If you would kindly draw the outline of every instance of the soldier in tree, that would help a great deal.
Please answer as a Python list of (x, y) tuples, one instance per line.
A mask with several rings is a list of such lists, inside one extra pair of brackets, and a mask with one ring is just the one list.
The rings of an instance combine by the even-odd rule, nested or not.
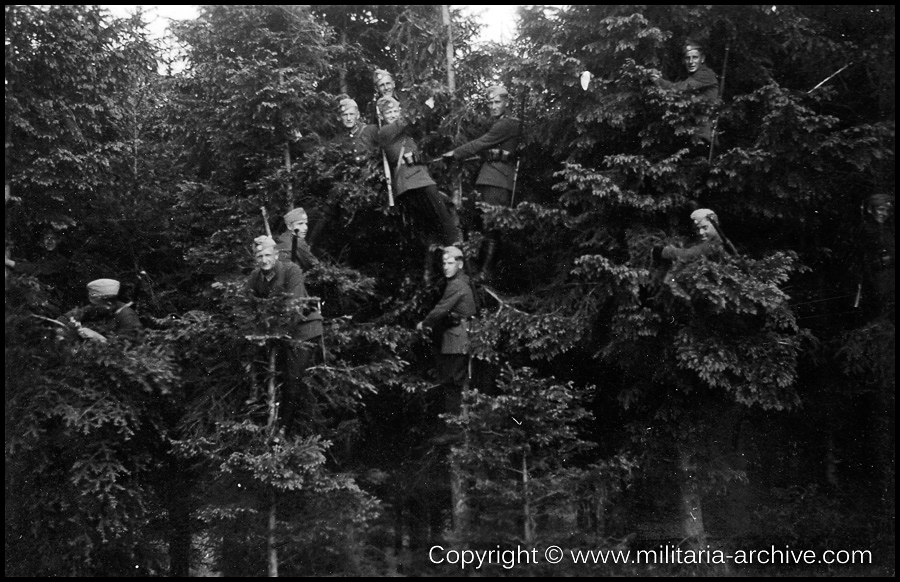
[(863, 295), (866, 300), (867, 310), (871, 316), (886, 316), (893, 322), (895, 307), (895, 238), (893, 216), (894, 195), (879, 193), (868, 197), (866, 204), (866, 215), (862, 226), (860, 242), (861, 248), (860, 253), (863, 269)]
[[(367, 124), (362, 121), (357, 102), (345, 95), (341, 95), (338, 101), (338, 113), (337, 118), (342, 128), (331, 141), (341, 148), (355, 165), (363, 166), (372, 155), (378, 152), (377, 140), (378, 126), (374, 124)], [(327, 224), (332, 223), (338, 215), (340, 202), (338, 193), (333, 191), (329, 195), (322, 208), (317, 211), (313, 211), (313, 220), (307, 240), (310, 246), (315, 245), (319, 239)]]
[(379, 111), (385, 122), (379, 131), (378, 140), (386, 155), (390, 166), (397, 202), (410, 214), (422, 240), (426, 247), (424, 280), (429, 283), (433, 273), (433, 264), (430, 245), (451, 246), (461, 239), (457, 227), (427, 168), (423, 163), (417, 143), (411, 134), (412, 124), (404, 115), (399, 102), (391, 97), (382, 97), (378, 102)]
[[(62, 254), (60, 247), (60, 237), (56, 230), (48, 228), (41, 235), (37, 255), (31, 260), (14, 260), (9, 256), (11, 248), (7, 247), (5, 261), (7, 272), (11, 271), (36, 277), (49, 286), (56, 295), (60, 293), (63, 287), (67, 285), (69, 266), (69, 259)], [(59, 309), (54, 306), (54, 315), (59, 313)]]
[(279, 236), (276, 247), (280, 260), (296, 263), (304, 272), (319, 264), (319, 260), (315, 257), (305, 239), (308, 231), (308, 216), (304, 209), (299, 207), (291, 210), (283, 217), (287, 230)]
[(376, 69), (373, 75), (373, 79), (379, 99), (382, 97), (391, 97), (400, 102), (402, 108), (408, 109), (408, 99), (405, 93), (398, 90), (392, 75), (387, 71), (383, 69)]
[(704, 256), (714, 259), (721, 258), (725, 252), (721, 235), (716, 227), (717, 218), (714, 212), (708, 209), (697, 209), (690, 216), (701, 238), (701, 242), (688, 248), (680, 248), (672, 245), (668, 245), (659, 249), (658, 254), (663, 259), (685, 262), (697, 259)]
[[(495, 120), (489, 131), (480, 137), (443, 154), (446, 160), (464, 160), (479, 153), (483, 160), (476, 184), (482, 202), (493, 205), (510, 206), (515, 180), (515, 158), (521, 133), (521, 121), (507, 114), (509, 103), (509, 93), (503, 85), (489, 87), (487, 95), (491, 115)], [(480, 276), (489, 281), (493, 274), (499, 252), (500, 238), (501, 234), (499, 230), (493, 229), (485, 234), (484, 244), (481, 250)]]
[[(62, 322), (75, 324), (77, 332), (82, 338), (105, 342), (109, 336), (118, 336), (132, 339), (136, 338), (143, 327), (137, 314), (132, 307), (132, 302), (125, 303), (119, 299), (120, 282), (116, 280), (110, 279), (98, 279), (86, 284), (90, 305), (71, 310), (62, 316)], [(83, 327), (82, 324), (90, 324), (90, 327)]]
[(469, 347), (468, 322), (476, 312), (476, 305), (469, 279), (464, 272), (464, 255), (460, 249), (452, 245), (443, 249), (442, 266), (447, 285), (441, 299), (417, 327), (418, 331), (431, 330), (435, 336), (435, 364), (441, 388), (441, 395), (444, 412), (456, 414), (460, 411), (462, 391), (468, 386), (468, 361)]
[(363, 163), (368, 156), (377, 151), (377, 140), (378, 126), (374, 124), (366, 124), (361, 120), (358, 106), (355, 100), (345, 97), (339, 100), (339, 120), (344, 129), (340, 135), (339, 141), (351, 154), (357, 164)]
[[(317, 421), (319, 417), (318, 405), (314, 395), (304, 380), (305, 371), (315, 363), (319, 349), (317, 343), (323, 334), (322, 317), (314, 301), (299, 301), (294, 316), (287, 324), (293, 343), (278, 347), (277, 359), (279, 368), (283, 371), (285, 378), (280, 417), (287, 432), (296, 433), (301, 429), (303, 421)], [(301, 300), (309, 298), (301, 269), (296, 264), (279, 260), (275, 241), (271, 237), (261, 236), (254, 240), (256, 267), (246, 281), (245, 288), (248, 294), (255, 298), (266, 299), (280, 295)]]
[[(687, 73), (687, 77), (680, 81), (674, 82), (663, 79), (659, 71), (655, 71), (653, 78), (655, 83), (661, 87), (698, 96), (711, 103), (717, 102), (719, 95), (718, 80), (716, 75), (705, 63), (705, 54), (703, 46), (692, 40), (687, 40), (683, 47), (684, 56), (683, 60)], [(692, 145), (709, 145), (712, 140), (712, 124), (707, 120), (698, 126), (692, 140)]]
[[(377, 93), (376, 101), (383, 97), (391, 97), (398, 101), (402, 110), (411, 119), (417, 120), (419, 116), (419, 109), (406, 92), (397, 87), (393, 77), (388, 71), (381, 69), (376, 69), (373, 78)], [(433, 109), (435, 102), (433, 97), (429, 97), (424, 103), (429, 109)]]

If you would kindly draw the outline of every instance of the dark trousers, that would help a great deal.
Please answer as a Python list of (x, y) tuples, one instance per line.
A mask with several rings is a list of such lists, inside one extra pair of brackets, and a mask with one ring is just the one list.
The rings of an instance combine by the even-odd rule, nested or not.
[(279, 347), (276, 366), (280, 370), (284, 370), (282, 395), (279, 415), (282, 423), (288, 433), (302, 432), (303, 427), (308, 427), (320, 417), (319, 404), (305, 378), (308, 369), (320, 362), (320, 350), (317, 344), (318, 338), (314, 338), (295, 347), (286, 346)]
[(310, 228), (306, 238), (307, 241), (310, 246), (316, 246), (326, 226), (335, 223), (340, 211), (340, 200), (338, 195), (331, 195), (326, 201), (323, 207), (310, 213)]
[(429, 245), (437, 242), (443, 246), (450, 246), (461, 241), (459, 233), (452, 216), (438, 190), (436, 184), (425, 187), (406, 191), (397, 198), (398, 203), (410, 216), (424, 244)]
[(442, 412), (454, 414), (458, 414), (461, 410), (462, 392), (468, 385), (468, 354), (445, 354), (435, 353), (435, 363), (438, 379), (440, 383), (440, 391), (443, 408)]
[[(480, 195), (480, 201), (491, 205), (509, 207), (512, 193), (509, 189), (492, 186), (478, 186), (478, 190)], [(483, 221), (483, 214), (479, 211), (477, 219), (477, 227), (487, 239), (499, 241), (500, 237), (500, 231), (494, 228), (485, 233)]]
[(503, 206), (510, 206), (512, 191), (507, 189), (499, 187), (482, 185), (477, 187), (481, 195), (481, 201), (488, 204)]

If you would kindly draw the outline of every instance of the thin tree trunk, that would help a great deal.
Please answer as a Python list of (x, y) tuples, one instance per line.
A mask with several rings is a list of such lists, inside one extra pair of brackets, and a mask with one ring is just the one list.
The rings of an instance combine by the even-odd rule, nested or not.
[[(183, 477), (176, 473), (175, 479), (167, 493), (168, 516), (169, 568), (169, 577), (190, 577), (191, 551), (191, 511), (190, 502), (192, 485), (189, 477)], [(187, 474), (186, 462), (178, 461), (172, 461), (172, 469), (183, 475)]]
[(447, 28), (446, 60), (447, 68), (447, 84), (451, 95), (455, 93), (454, 49), (454, 45), (452, 27), (450, 16), (449, 5), (441, 5), (443, 25)]
[(292, 163), (290, 149), (290, 143), (285, 141), (284, 148), (285, 169), (287, 174), (287, 186), (286, 190), (287, 196), (287, 208), (288, 210), (293, 208), (293, 196), (291, 179), (292, 167)]
[(691, 541), (692, 547), (702, 548), (706, 547), (706, 535), (703, 518), (700, 490), (696, 472), (696, 467), (692, 461), (690, 453), (683, 450), (679, 452), (680, 486), (680, 506), (682, 533), (684, 538)]
[(524, 538), (526, 545), (532, 545), (535, 535), (534, 529), (535, 523), (532, 506), (530, 502), (530, 494), (528, 490), (530, 478), (527, 460), (527, 453), (523, 452), (521, 468), (522, 472), (524, 506), (523, 510), (524, 514)]
[[(345, 94), (349, 94), (347, 79), (347, 70), (345, 66), (341, 66), (339, 73), (339, 82), (341, 93)], [(347, 35), (346, 30), (347, 20), (345, 14), (344, 23), (344, 30), (341, 31), (341, 45), (346, 47), (347, 43)]]
[[(268, 420), (267, 429), (270, 443), (274, 436), (277, 424), (277, 412), (276, 357), (276, 351), (274, 347), (269, 347), (268, 388)], [(278, 560), (276, 540), (276, 501), (275, 492), (272, 490), (269, 502), (267, 542), (267, 561), (269, 577), (278, 577)]]
[(461, 469), (456, 461), (452, 461), (450, 466), (451, 478), (451, 492), (453, 519), (453, 536), (455, 541), (460, 541), (464, 539), (470, 528), (470, 518), (471, 518), (465, 479)]
[[(458, 461), (452, 460), (450, 464), (451, 494), (453, 531), (453, 541), (461, 542), (471, 529), (471, 514), (465, 477)], [(469, 445), (468, 438), (468, 430), (463, 430), (463, 447), (468, 449)], [(462, 413), (466, 414), (466, 404), (462, 403)]]
[(268, 577), (278, 577), (278, 558), (276, 540), (276, 504), (275, 495), (273, 491), (270, 501), (268, 518), (267, 552), (268, 556)]

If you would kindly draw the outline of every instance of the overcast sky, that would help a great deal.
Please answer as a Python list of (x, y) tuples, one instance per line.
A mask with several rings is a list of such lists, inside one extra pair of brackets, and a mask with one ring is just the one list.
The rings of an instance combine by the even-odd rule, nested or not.
[[(478, 17), (483, 25), (481, 40), (485, 41), (506, 42), (512, 40), (515, 33), (515, 13), (518, 5), (460, 5), (472, 14)], [(122, 17), (134, 13), (139, 6), (143, 8), (147, 18), (150, 22), (150, 30), (160, 37), (171, 19), (182, 20), (196, 17), (197, 9), (195, 5), (104, 5), (113, 15)]]

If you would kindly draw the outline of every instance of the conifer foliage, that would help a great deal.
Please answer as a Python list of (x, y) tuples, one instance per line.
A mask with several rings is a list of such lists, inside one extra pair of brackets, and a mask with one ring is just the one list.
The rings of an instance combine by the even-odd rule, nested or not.
[[(894, 480), (894, 312), (863, 296), (857, 236), (865, 196), (894, 190), (894, 8), (889, 6), (578, 5), (520, 7), (518, 36), (510, 46), (473, 44), (478, 24), (453, 8), (448, 29), (438, 6), (201, 6), (197, 19), (171, 25), (181, 68), (157, 69), (174, 58), (148, 39), (142, 15), (117, 20), (97, 6), (6, 6), (6, 162), (7, 258), (39, 261), (35, 238), (48, 228), (65, 235), (66, 281), (6, 270), (6, 574), (11, 575), (428, 575), (459, 572), (428, 562), (428, 547), (626, 548), (667, 542), (700, 549), (713, 538), (735, 548), (775, 537), (797, 547), (893, 547)], [(422, 283), (421, 242), (401, 208), (388, 205), (381, 155), (357, 160), (343, 145), (334, 103), (344, 92), (357, 100), (364, 123), (375, 123), (373, 69), (390, 70), (408, 102), (426, 165), (448, 200), (461, 187), (460, 221), (468, 270), (475, 265), (484, 230), (503, 232), (498, 275), (475, 285), (481, 309), (471, 325), (471, 388), (458, 415), (440, 415), (430, 340), (413, 331), (443, 292), (438, 281)], [(305, 286), (322, 300), (325, 333), (318, 360), (303, 380), (316, 400), (316, 411), (297, 426), (284, 423), (279, 353), (297, 344), (288, 330), (296, 305), (247, 297), (242, 284), (253, 267), (252, 240), (269, 229), (278, 237), (284, 213), (299, 206), (326, 223), (312, 249), (320, 263), (305, 270)], [(484, 206), (473, 191), (479, 164), (441, 165), (440, 154), (482, 135), (491, 124), (482, 90), (498, 82), (510, 89), (510, 114), (524, 120), (514, 206)], [(99, 277), (119, 278), (147, 328), (137, 341), (86, 343), (52, 318), (85, 301), (84, 283)], [(721, 257), (661, 262), (658, 248), (695, 244), (690, 214), (696, 208), (713, 208), (729, 241)], [(704, 45), (707, 65), (719, 75), (721, 99), (713, 102), (655, 83), (684, 76), (681, 47), (688, 37)], [(634, 574), (638, 568), (562, 565), (553, 570), (518, 566), (512, 573)], [(446, 43), (453, 39), (455, 90), (447, 84)], [(717, 131), (712, 147), (692, 139), (707, 122)], [(893, 572), (883, 555), (858, 573)]]

